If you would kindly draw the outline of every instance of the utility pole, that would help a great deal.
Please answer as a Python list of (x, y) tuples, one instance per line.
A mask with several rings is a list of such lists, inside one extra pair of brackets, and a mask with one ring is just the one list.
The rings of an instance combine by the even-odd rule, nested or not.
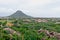
[(8, 17), (7, 19), (7, 24), (8, 22)]

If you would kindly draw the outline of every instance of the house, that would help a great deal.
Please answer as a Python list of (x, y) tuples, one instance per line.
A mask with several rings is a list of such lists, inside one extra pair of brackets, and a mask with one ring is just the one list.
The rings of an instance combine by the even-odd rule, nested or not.
[(56, 22), (55, 24), (60, 24), (60, 22)]
[(30, 19), (23, 19), (24, 24), (28, 24), (32, 22)]
[(48, 22), (48, 20), (42, 19), (35, 19), (35, 22)]
[(31, 20), (29, 19), (23, 19), (23, 22), (31, 22)]

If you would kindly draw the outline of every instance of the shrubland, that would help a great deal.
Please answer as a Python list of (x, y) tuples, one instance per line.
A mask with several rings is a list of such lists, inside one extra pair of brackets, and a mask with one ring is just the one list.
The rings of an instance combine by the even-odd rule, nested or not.
[[(6, 20), (2, 21), (1, 19), (0, 24), (0, 40), (59, 40), (55, 37), (51, 37), (47, 36), (45, 32), (40, 32), (37, 30), (43, 29), (44, 30), (48, 30), (46, 31), (53, 32), (51, 31), (55, 32), (60, 33), (60, 24), (55, 24), (55, 22), (54, 21), (42, 22), (36, 22), (32, 20), (29, 20), (32, 22), (27, 21), (23, 21), (22, 19), (20, 20), (7, 20), (9, 21)], [(14, 24), (10, 26), (6, 24), (9, 23)], [(11, 30), (6, 30), (8, 29), (4, 30), (6, 28), (10, 28)], [(15, 31), (15, 33), (14, 33), (13, 34), (12, 29), (13, 31)], [(9, 32), (11, 31), (12, 32), (12, 33)]]

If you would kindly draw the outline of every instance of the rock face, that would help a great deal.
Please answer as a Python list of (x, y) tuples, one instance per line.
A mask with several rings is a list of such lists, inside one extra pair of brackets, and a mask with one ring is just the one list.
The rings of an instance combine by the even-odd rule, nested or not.
[(32, 17), (25, 14), (21, 11), (17, 10), (19, 11), (17, 11), (13, 14), (8, 17), (12, 18), (30, 18)]

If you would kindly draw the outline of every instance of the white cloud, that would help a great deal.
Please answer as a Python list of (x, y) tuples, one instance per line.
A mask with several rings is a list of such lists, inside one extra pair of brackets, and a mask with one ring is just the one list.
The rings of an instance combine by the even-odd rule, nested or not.
[[(42, 17), (42, 16), (45, 17), (45, 16), (58, 16), (60, 12), (60, 0), (0, 0), (0, 16), (2, 12), (2, 13), (7, 15), (7, 14), (9, 15), (16, 11), (16, 10), (22, 10), (25, 13), (32, 16)], [(9, 13), (11, 13), (9, 14)], [(53, 4), (53, 5), (52, 5)], [(59, 5), (58, 4), (59, 4)], [(57, 6), (58, 5), (58, 6)]]
[(9, 4), (15, 4), (19, 2), (16, 0), (0, 0), (0, 4), (6, 4), (4, 5)]
[(0, 13), (1, 15), (0, 16), (7, 16), (12, 14), (13, 12), (14, 14), (14, 10), (13, 9), (1, 8), (0, 9)]
[(60, 12), (60, 7), (55, 7), (57, 8), (52, 8), (52, 11), (56, 12)]

